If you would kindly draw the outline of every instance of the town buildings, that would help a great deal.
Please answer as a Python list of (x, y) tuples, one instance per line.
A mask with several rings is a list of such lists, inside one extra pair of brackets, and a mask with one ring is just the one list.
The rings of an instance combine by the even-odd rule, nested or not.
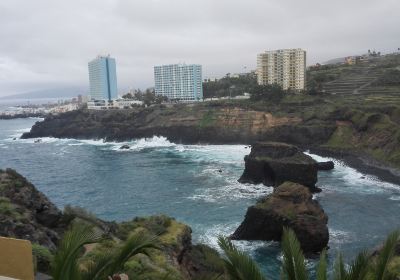
[(87, 108), (90, 110), (98, 110), (117, 109), (127, 109), (131, 108), (135, 106), (142, 106), (143, 102), (138, 100), (124, 99), (118, 99), (114, 100), (91, 100), (87, 102)]
[(283, 49), (270, 51), (266, 51), (263, 53), (257, 55), (257, 80), (259, 85), (276, 84), (281, 86), (285, 90), (301, 91), (305, 89), (306, 61), (306, 51), (299, 48), (295, 49)]
[(88, 63), (90, 88), (89, 90), (90, 100), (106, 100), (110, 101), (116, 99), (117, 99), (117, 88), (116, 65), (115, 58), (111, 58), (108, 54), (108, 56), (99, 56), (93, 60)]
[(201, 65), (192, 64), (188, 65), (184, 64), (172, 64), (170, 65), (154, 66), (155, 93), (157, 95), (164, 95), (171, 101), (188, 102), (203, 100), (202, 77), (202, 69)]

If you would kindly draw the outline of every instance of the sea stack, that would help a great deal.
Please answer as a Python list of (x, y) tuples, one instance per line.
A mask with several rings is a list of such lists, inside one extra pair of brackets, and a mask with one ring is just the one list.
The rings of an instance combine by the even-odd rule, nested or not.
[(238, 181), (242, 183), (248, 183), (257, 184), (262, 183), (268, 186), (278, 186), (284, 182), (289, 181), (301, 184), (308, 187), (313, 191), (319, 190), (315, 186), (317, 179), (317, 174), (318, 170), (316, 161), (309, 156), (303, 153), (300, 149), (293, 145), (283, 143), (271, 142), (259, 142), (254, 144), (249, 155), (245, 156), (245, 169), (242, 175)]
[(302, 185), (291, 182), (286, 182), (276, 188), (272, 194), (265, 197), (258, 202), (253, 206), (249, 207), (244, 220), (241, 224), (230, 237), (235, 240), (251, 240), (280, 241), (284, 226), (293, 229), (300, 243), (304, 253), (316, 253), (327, 247), (329, 239), (329, 234), (327, 224), (328, 218), (317, 201), (312, 199), (312, 194), (308, 188)]

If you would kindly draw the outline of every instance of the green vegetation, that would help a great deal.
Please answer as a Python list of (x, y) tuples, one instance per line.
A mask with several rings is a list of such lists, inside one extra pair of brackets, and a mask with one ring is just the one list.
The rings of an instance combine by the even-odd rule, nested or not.
[(109, 251), (97, 254), (93, 259), (88, 260), (84, 263), (80, 264), (79, 260), (82, 254), (82, 249), (86, 245), (100, 242), (103, 238), (102, 233), (96, 230), (91, 225), (75, 224), (71, 230), (65, 233), (64, 237), (56, 253), (52, 265), (51, 274), (54, 280), (87, 279), (100, 279), (104, 280), (122, 271), (128, 260), (137, 255), (141, 254), (148, 255), (147, 250), (153, 248), (157, 248), (156, 237), (137, 234), (133, 234), (123, 243)]
[(214, 115), (212, 110), (209, 110), (208, 112), (204, 114), (199, 124), (199, 127), (202, 128), (207, 127), (212, 125), (214, 121)]
[(50, 265), (53, 260), (53, 255), (48, 248), (47, 248), (36, 243), (32, 243), (32, 251), (34, 259), (35, 265), (35, 270), (47, 273), (50, 272)]
[(247, 73), (237, 76), (239, 77), (231, 77), (229, 73), (224, 77), (218, 80), (213, 80), (215, 81), (209, 80), (203, 82), (203, 97), (205, 98), (220, 97), (224, 97), (241, 95), (246, 92), (251, 92), (254, 87), (257, 86), (257, 78), (255, 73)]
[[(382, 248), (376, 257), (365, 252), (361, 252), (352, 263), (347, 266), (344, 263), (340, 253), (335, 261), (332, 279), (337, 280), (382, 280), (397, 279), (398, 259), (395, 255), (396, 246), (399, 241), (400, 233), (397, 231), (390, 234)], [(228, 238), (219, 237), (219, 244), (226, 256), (225, 263), (227, 279), (234, 280), (246, 280), (250, 279), (263, 280), (267, 279), (261, 272), (256, 263), (247, 255), (236, 248)], [(289, 229), (284, 229), (281, 243), (283, 256), (281, 272), (281, 279), (292, 280), (305, 280), (310, 279), (309, 273), (306, 262), (299, 243), (294, 232)], [(326, 250), (323, 250), (318, 264), (315, 273), (317, 280), (328, 280), (328, 268), (326, 254)]]
[(373, 84), (373, 85), (378, 86), (400, 86), (400, 70), (396, 69), (389, 69), (384, 72), (382, 76), (377, 79)]
[(8, 216), (18, 220), (19, 219), (23, 216), (16, 210), (16, 207), (8, 198), (0, 196), (0, 214)]

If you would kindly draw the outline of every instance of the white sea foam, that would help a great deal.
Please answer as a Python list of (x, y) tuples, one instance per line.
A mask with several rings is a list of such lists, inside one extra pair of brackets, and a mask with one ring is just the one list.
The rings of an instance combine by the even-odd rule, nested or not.
[[(196, 238), (196, 242), (207, 245), (221, 251), (220, 247), (218, 245), (218, 236), (228, 236), (234, 232), (236, 228), (241, 224), (239, 223), (226, 223), (224, 224), (218, 224), (208, 228), (204, 233), (200, 235)], [(251, 253), (255, 250), (259, 248), (268, 246), (275, 242), (255, 241), (248, 241), (242, 240), (240, 241), (233, 241), (234, 244), (241, 250)]]
[[(325, 185), (320, 186), (325, 190), (330, 190), (345, 192), (373, 193), (385, 192), (388, 190), (400, 190), (400, 186), (399, 185), (386, 182), (380, 180), (375, 176), (367, 174), (362, 173), (355, 169), (346, 165), (343, 161), (337, 160), (332, 158), (324, 157), (319, 156), (314, 154), (306, 153), (316, 160), (319, 161), (326, 161), (331, 160), (335, 162), (335, 167), (331, 172), (331, 177), (334, 177), (336, 182), (335, 185), (323, 186)], [(343, 180), (343, 184), (339, 183)]]
[[(127, 142), (116, 143), (112, 143), (112, 148), (110, 149), (123, 152), (130, 151), (140, 151), (144, 149), (153, 148), (162, 148), (175, 147), (180, 146), (169, 141), (168, 141), (166, 137), (154, 136), (150, 138), (143, 138), (138, 140)], [(123, 145), (128, 145), (130, 149), (121, 149), (119, 148)]]
[(329, 228), (329, 242), (335, 244), (342, 244), (351, 242), (354, 239), (352, 233), (341, 230), (337, 230), (335, 229)]

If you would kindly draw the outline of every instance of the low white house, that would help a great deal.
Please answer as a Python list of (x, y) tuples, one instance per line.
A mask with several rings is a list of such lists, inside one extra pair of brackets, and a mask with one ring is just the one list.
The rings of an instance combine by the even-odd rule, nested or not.
[(118, 109), (124, 109), (131, 108), (133, 104), (134, 105), (138, 105), (139, 106), (143, 104), (143, 102), (142, 101), (126, 99), (119, 99), (115, 100), (92, 100), (87, 102), (88, 109), (91, 110), (97, 110)]

